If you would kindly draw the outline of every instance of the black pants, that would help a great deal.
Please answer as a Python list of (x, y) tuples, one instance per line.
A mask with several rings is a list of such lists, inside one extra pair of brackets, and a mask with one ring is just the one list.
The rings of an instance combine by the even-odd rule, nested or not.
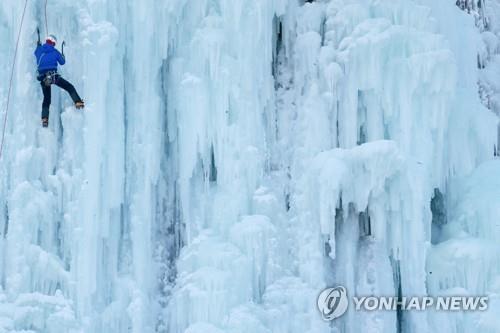
[[(81, 99), (73, 85), (61, 77), (60, 75), (56, 74), (54, 78), (54, 84), (63, 89), (67, 91), (70, 95), (74, 103), (81, 101)], [(43, 93), (44, 99), (43, 97), (42, 110), (42, 118), (49, 118), (49, 110), (51, 102), (51, 86), (46, 86), (42, 80), (41, 85)]]

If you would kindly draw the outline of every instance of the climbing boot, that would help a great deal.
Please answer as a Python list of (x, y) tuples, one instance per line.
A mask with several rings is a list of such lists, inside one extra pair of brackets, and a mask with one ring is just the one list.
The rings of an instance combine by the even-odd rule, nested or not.
[(77, 101), (75, 104), (76, 109), (83, 109), (85, 106), (83, 101)]

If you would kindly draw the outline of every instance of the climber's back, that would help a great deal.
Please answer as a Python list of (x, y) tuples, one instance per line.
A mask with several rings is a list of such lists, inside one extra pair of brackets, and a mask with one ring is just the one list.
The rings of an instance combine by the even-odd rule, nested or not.
[(57, 40), (53, 35), (47, 37), (46, 43), (43, 45), (38, 45), (35, 51), (35, 55), (37, 60), (38, 70), (40, 74), (49, 71), (57, 71), (58, 64), (63, 65), (65, 64), (65, 58), (55, 47)]

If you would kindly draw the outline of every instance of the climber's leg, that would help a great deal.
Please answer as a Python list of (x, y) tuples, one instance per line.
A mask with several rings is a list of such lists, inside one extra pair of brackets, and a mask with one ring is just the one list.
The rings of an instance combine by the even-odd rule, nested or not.
[(79, 108), (83, 107), (83, 102), (73, 85), (69, 82), (64, 79), (60, 76), (58, 75), (55, 81), (55, 84), (59, 87), (67, 91), (71, 97), (77, 108)]
[(47, 118), (48, 120), (49, 114), (49, 110), (51, 102), (51, 86), (46, 86), (42, 80), (41, 85), (41, 86), (43, 94), (42, 113), (42, 119)]

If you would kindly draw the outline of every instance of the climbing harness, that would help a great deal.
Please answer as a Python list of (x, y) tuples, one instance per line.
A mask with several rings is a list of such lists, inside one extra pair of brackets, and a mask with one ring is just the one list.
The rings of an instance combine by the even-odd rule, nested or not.
[(57, 82), (58, 75), (57, 71), (50, 71), (43, 74), (38, 75), (37, 79), (41, 82), (43, 82), (46, 87), (49, 87)]
[(9, 86), (7, 95), (7, 99), (5, 108), (2, 133), (0, 144), (0, 160), (1, 160), (3, 149), (5, 137), (6, 128), (8, 112), (9, 108), (10, 98), (12, 90), (13, 79), (14, 75), (15, 67), (19, 45), (22, 30), (24, 22), (28, 1), (26, 0), (24, 6), (19, 29), (18, 35), (15, 48), (11, 73), (10, 78)]

